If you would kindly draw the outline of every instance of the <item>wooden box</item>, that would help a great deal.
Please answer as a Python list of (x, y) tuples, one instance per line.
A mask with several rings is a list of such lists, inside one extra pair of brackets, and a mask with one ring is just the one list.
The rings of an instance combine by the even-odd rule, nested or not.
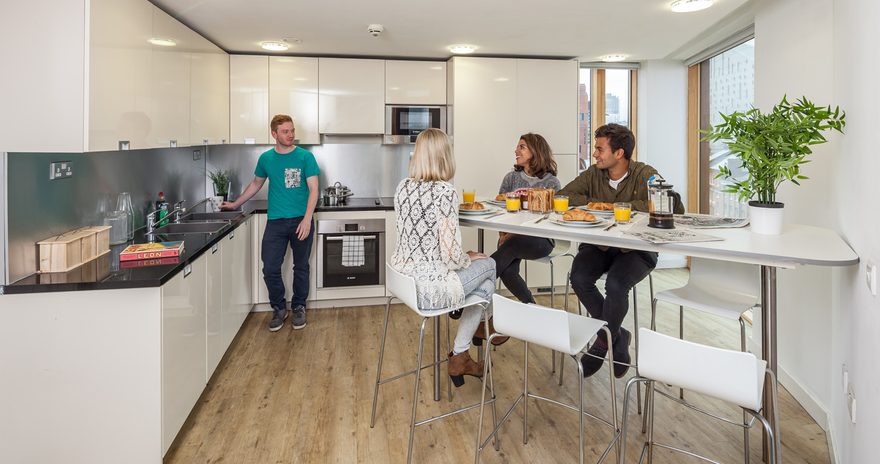
[(39, 272), (66, 272), (98, 257), (109, 252), (109, 226), (97, 226), (75, 229), (53, 237), (48, 238), (37, 243), (39, 250)]

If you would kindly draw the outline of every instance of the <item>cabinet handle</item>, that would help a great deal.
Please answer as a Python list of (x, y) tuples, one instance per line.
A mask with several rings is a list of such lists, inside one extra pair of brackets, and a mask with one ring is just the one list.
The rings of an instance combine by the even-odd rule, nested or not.
[(229, 238), (230, 240), (234, 238), (234, 231), (233, 231), (229, 233)]
[(219, 249), (219, 247), (216, 243), (215, 245), (213, 245), (211, 250), (212, 254), (216, 253)]
[(184, 278), (191, 274), (192, 269), (191, 264), (187, 264), (184, 269)]

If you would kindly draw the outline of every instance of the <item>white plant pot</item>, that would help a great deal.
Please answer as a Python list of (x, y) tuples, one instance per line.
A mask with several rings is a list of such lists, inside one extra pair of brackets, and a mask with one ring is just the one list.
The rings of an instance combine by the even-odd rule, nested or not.
[(769, 204), (749, 201), (749, 217), (751, 230), (756, 233), (768, 235), (778, 235), (782, 233), (783, 226), (784, 204), (779, 202)]

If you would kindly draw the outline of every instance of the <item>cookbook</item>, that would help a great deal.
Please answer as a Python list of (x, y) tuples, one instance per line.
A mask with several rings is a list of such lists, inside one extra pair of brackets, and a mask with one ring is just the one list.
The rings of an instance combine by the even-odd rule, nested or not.
[(182, 254), (184, 247), (184, 241), (172, 241), (168, 242), (163, 242), (136, 244), (130, 245), (120, 252), (120, 261), (132, 261), (137, 260), (176, 257)]

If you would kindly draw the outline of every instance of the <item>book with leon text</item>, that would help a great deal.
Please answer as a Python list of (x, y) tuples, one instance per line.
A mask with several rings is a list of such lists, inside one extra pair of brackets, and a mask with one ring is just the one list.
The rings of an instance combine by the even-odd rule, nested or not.
[(120, 261), (127, 261), (175, 257), (179, 256), (183, 251), (184, 245), (184, 241), (172, 241), (170, 242), (164, 242), (137, 244), (130, 245), (123, 250), (120, 254)]

